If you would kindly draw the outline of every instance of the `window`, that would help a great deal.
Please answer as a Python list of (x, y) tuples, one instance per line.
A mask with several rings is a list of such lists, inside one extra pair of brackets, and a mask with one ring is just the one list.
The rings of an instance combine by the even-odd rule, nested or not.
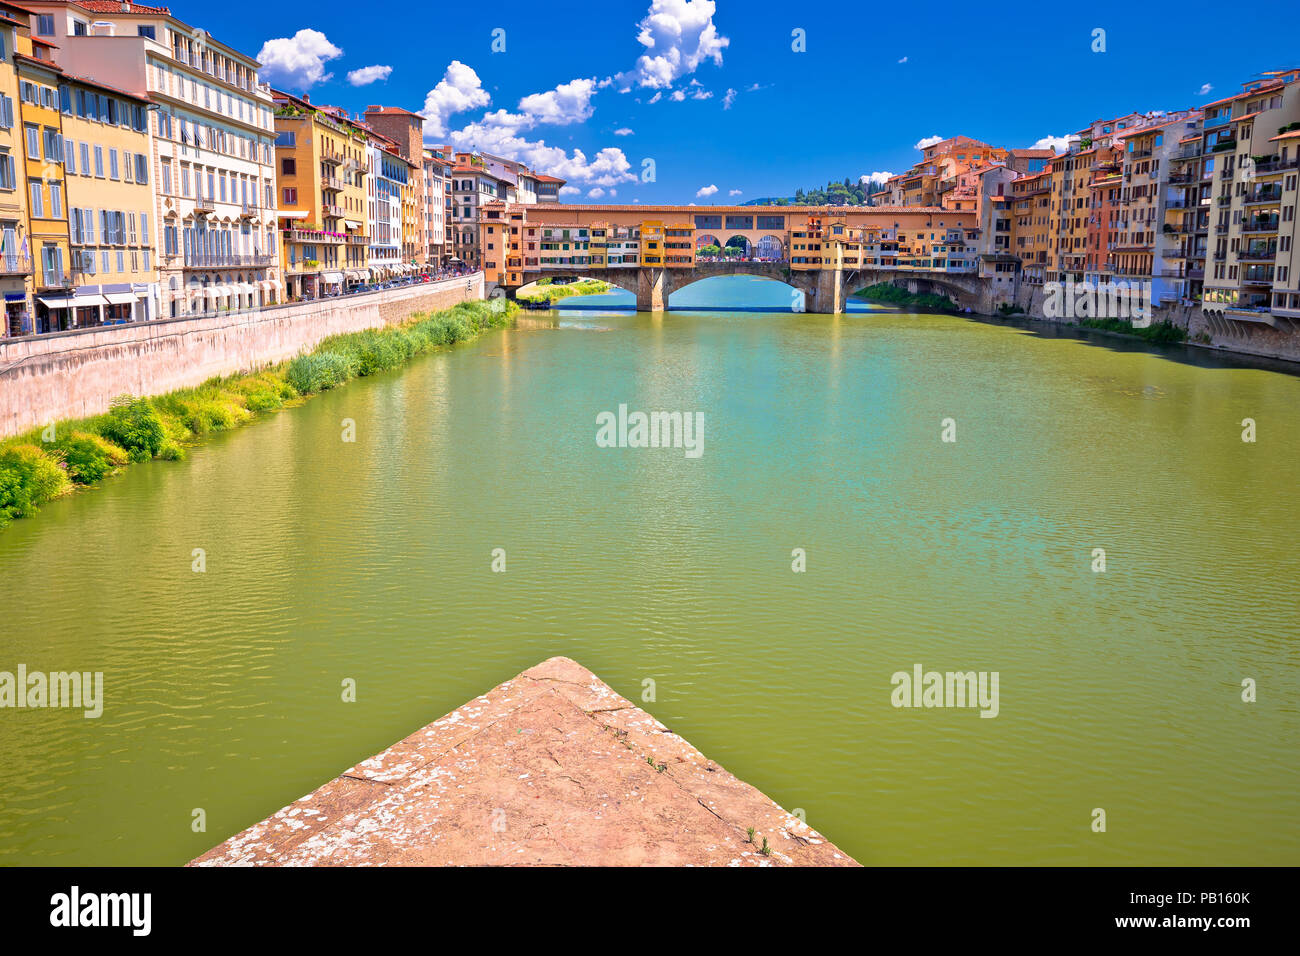
[(59, 219), (63, 218), (62, 196), (62, 185), (59, 183), (51, 183), (49, 187), (50, 194), (51, 214), (51, 218), (55, 219)]
[(11, 190), (16, 189), (16, 184), (15, 167), (13, 157), (8, 152), (0, 153), (0, 189)]
[(32, 182), (30, 185), (31, 203), (30, 201), (31, 215), (35, 218), (44, 218), (43, 194), (40, 182)]
[(73, 141), (65, 140), (64, 145), (64, 161), (65, 169), (68, 174), (76, 174), (76, 145)]
[(95, 176), (99, 178), (104, 178), (104, 155), (102, 146), (97, 145), (94, 147), (95, 167)]
[(109, 175), (111, 179), (116, 180), (120, 179), (119, 168), (119, 162), (118, 151), (114, 148), (110, 148), (109, 153)]
[(292, 187), (285, 187), (283, 190), (284, 201), (286, 205), (297, 205), (297, 189)]
[(25, 129), (27, 145), (27, 154), (29, 158), (36, 159), (40, 159), (40, 138), (38, 128), (34, 125), (30, 124), (26, 124)]
[(173, 195), (172, 186), (171, 162), (164, 162), (161, 164), (162, 184), (162, 191), (164, 195)]
[(137, 28), (137, 35), (151, 39), (156, 39), (156, 28), (152, 25), (139, 25)]
[(54, 20), (54, 15), (42, 14), (37, 16), (37, 34), (41, 36), (53, 36), (55, 31)]
[(7, 129), (13, 129), (14, 117), (13, 100), (6, 95), (0, 93), (0, 127)]
[(91, 172), (89, 144), (83, 142), (79, 144), (80, 167), (82, 175), (90, 176)]
[(145, 185), (149, 184), (148, 165), (148, 156), (144, 154), (134, 154), (135, 176), (135, 180), (138, 184)]
[(292, 157), (284, 157), (281, 161), (281, 172), (285, 175), (296, 175), (296, 160)]
[(62, 135), (56, 130), (45, 126), (43, 131), (44, 147), (44, 157), (47, 161), (56, 162), (62, 162), (63, 156)]

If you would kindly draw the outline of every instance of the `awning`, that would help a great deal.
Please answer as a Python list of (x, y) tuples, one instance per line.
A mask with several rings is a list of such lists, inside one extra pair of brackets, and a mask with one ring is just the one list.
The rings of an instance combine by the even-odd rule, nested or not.
[(293, 220), (306, 219), (309, 214), (307, 210), (277, 210), (278, 217), (282, 219), (289, 219)]
[(124, 292), (110, 292), (103, 295), (108, 304), (118, 305), (127, 304), (134, 304), (138, 298), (137, 294)]
[(345, 228), (350, 229), (362, 229), (362, 223), (356, 220), (344, 219)]
[(328, 284), (340, 284), (343, 280), (343, 275), (339, 272), (328, 272), (321, 275), (322, 281)]
[(70, 308), (73, 303), (73, 296), (38, 296), (37, 299), (48, 308), (53, 309)]

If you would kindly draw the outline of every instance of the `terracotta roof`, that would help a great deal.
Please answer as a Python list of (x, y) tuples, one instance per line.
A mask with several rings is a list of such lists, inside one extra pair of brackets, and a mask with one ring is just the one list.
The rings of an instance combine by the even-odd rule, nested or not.
[(388, 106), (369, 106), (366, 111), (367, 114), (373, 113), (378, 114), (393, 114), (415, 116), (420, 116), (418, 114), (400, 107)]
[(547, 175), (537, 174), (532, 174), (539, 182), (549, 182), (564, 183), (567, 181), (560, 178)]
[(1300, 130), (1292, 130), (1273, 137), (1268, 141), (1272, 142), (1297, 138), (1300, 138)]
[(144, 103), (153, 102), (149, 96), (131, 92), (108, 84), (91, 77), (73, 74), (65, 72), (64, 74), (70, 81), (96, 87)]
[[(76, 5), (93, 12), (162, 15), (171, 16), (170, 8), (150, 6), (134, 3), (127, 0), (76, 0)], [(125, 10), (122, 9), (124, 5), (129, 8)]]

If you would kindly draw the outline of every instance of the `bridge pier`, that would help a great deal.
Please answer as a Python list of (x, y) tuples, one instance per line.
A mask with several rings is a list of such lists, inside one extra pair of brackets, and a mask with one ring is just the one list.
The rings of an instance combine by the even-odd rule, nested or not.
[(637, 298), (636, 309), (640, 312), (667, 312), (669, 296), (672, 290), (669, 270), (662, 268), (643, 268), (638, 270), (636, 294)]
[(844, 312), (846, 296), (843, 270), (836, 269), (812, 273), (815, 277), (812, 290), (805, 290), (805, 311), (817, 314), (839, 314)]

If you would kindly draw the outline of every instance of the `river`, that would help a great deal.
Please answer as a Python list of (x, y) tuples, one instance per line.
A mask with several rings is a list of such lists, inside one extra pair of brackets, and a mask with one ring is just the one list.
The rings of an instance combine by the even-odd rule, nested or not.
[[(195, 447), (186, 462), (144, 464), (0, 531), (0, 579), (6, 582), (1, 669), (103, 671), (106, 703), (98, 720), (70, 710), (0, 710), (0, 864), (180, 864), (540, 659), (567, 654), (639, 704), (648, 678), (656, 699), (641, 705), (739, 777), (767, 793), (865, 864), (1300, 864), (1295, 798), (1300, 789), (1299, 548), (1300, 378), (1198, 353), (953, 317), (858, 308), (845, 316), (739, 311), (525, 313), (523, 325), (331, 392)], [(704, 453), (596, 446), (596, 415), (619, 407), (703, 413)], [(998, 716), (967, 708), (894, 708), (891, 674), (924, 670), (999, 672)], [(697, 308), (725, 306), (759, 279), (695, 288)], [(1257, 442), (1242, 442), (1242, 419), (1256, 421)], [(1257, 701), (1242, 702), (1242, 680), (1256, 681)], [(356, 442), (341, 441), (344, 418), (356, 422)], [(806, 572), (792, 572), (793, 549), (805, 550)], [(1093, 832), (1094, 809), (1106, 811), (1106, 833)], [(490, 569), (496, 548), (505, 549), (506, 572)], [(942, 420), (951, 418), (957, 441), (941, 441)]]

